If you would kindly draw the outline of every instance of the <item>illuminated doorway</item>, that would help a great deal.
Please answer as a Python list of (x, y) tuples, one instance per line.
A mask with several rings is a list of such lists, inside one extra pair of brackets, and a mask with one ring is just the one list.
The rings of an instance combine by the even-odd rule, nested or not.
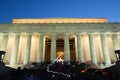
[[(56, 58), (60, 58), (64, 60), (64, 39), (62, 38), (57, 38), (56, 41)], [(76, 61), (76, 57), (75, 46), (75, 38), (70, 38), (69, 40), (70, 54), (69, 52), (70, 56), (70, 61)], [(50, 38), (46, 38), (45, 45), (45, 61), (50, 61), (50, 56), (51, 52), (50, 54), (51, 50), (51, 39)]]

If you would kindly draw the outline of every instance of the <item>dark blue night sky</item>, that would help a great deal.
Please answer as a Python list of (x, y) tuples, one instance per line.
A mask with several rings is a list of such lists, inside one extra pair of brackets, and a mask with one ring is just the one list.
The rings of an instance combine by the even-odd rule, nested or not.
[(95, 18), (95, 17), (99, 18), (103, 17), (108, 18), (109, 22), (120, 22), (120, 0), (0, 0), (0, 23), (11, 23), (13, 18)]

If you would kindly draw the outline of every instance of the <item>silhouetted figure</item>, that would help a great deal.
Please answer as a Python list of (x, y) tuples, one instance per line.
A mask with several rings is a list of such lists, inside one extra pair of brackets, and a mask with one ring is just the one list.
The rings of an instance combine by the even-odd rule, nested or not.
[(114, 51), (115, 53), (118, 61), (119, 59), (120, 61), (120, 50), (116, 50)]
[(3, 62), (4, 58), (6, 52), (4, 51), (0, 51), (0, 62)]

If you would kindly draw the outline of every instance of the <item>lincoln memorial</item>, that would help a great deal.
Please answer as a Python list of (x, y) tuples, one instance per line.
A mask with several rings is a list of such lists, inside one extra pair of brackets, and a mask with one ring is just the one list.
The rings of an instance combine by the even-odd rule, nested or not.
[(5, 64), (11, 66), (21, 65), (25, 65), (34, 62), (54, 61), (56, 58), (60, 58), (64, 60), (65, 61), (74, 61), (87, 62), (91, 62), (100, 66), (100, 65), (109, 66), (113, 64), (117, 60), (115, 55), (114, 50), (119, 50), (120, 48), (120, 23), (111, 22), (113, 23), (108, 22), (107, 18), (39, 18), (33, 19), (30, 18), (26, 19), (13, 19), (13, 20), (11, 24), (0, 24), (0, 50), (2, 51), (6, 51), (6, 53), (4, 59)]

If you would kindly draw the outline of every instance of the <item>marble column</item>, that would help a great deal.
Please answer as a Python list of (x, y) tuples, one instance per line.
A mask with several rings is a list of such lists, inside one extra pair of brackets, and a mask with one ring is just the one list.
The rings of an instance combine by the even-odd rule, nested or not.
[(56, 58), (56, 33), (51, 33), (51, 57), (50, 55), (51, 61), (54, 61)]
[(25, 51), (24, 56), (24, 60), (23, 64), (25, 65), (29, 63), (30, 56), (31, 46), (31, 40), (32, 36), (33, 35), (29, 34), (27, 36), (27, 42)]
[(75, 41), (75, 51), (76, 61), (80, 61), (78, 53), (78, 48), (77, 39), (77, 35), (74, 35)]
[(111, 65), (110, 56), (107, 43), (106, 39), (106, 35), (105, 34), (101, 34), (101, 41), (102, 47), (104, 58), (104, 60), (106, 65)]
[(69, 39), (69, 35), (70, 34), (66, 33), (64, 35), (64, 60), (66, 61), (70, 61), (70, 52)]
[(44, 60), (44, 54), (43, 56), (44, 52), (44, 33), (40, 33), (39, 36), (39, 44), (38, 55), (37, 62), (43, 62)]
[(79, 32), (77, 35), (77, 46), (78, 54), (78, 58), (81, 62), (85, 62), (83, 54), (83, 49), (81, 39), (81, 34)]
[(2, 32), (1, 34), (0, 32), (0, 50), (1, 50), (3, 38), (4, 37)]
[(12, 51), (10, 61), (10, 65), (14, 66), (16, 64), (17, 60), (18, 49), (19, 45), (20, 35), (16, 34), (14, 45), (12, 49)]
[(112, 36), (113, 41), (114, 45), (114, 49), (117, 50), (119, 50), (120, 48), (118, 41), (118, 40), (117, 36), (118, 38), (117, 34), (113, 33)]
[(8, 34), (4, 34), (3, 36), (2, 43), (1, 50), (6, 51), (6, 49), (8, 41)]
[(90, 49), (91, 59), (92, 63), (97, 64), (97, 57), (95, 49), (95, 45), (94, 42), (95, 44), (94, 39), (93, 35), (95, 35), (91, 33), (87, 35), (89, 35), (89, 41)]

